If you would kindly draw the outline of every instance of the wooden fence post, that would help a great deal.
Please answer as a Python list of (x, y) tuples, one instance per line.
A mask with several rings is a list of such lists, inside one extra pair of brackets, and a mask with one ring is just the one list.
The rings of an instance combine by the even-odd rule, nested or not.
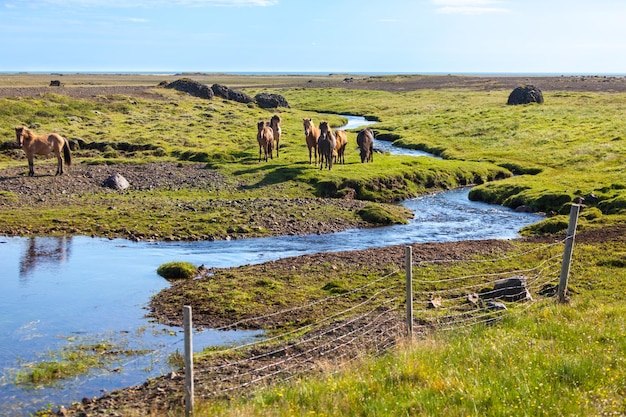
[(191, 306), (184, 306), (183, 309), (184, 335), (184, 345), (185, 353), (184, 351), (185, 381), (185, 417), (193, 416), (194, 412), (194, 388), (193, 365), (192, 323), (192, 311)]
[(580, 208), (580, 204), (573, 204), (571, 207), (568, 228), (563, 256), (562, 265), (558, 289), (558, 301), (564, 304), (567, 300), (567, 288), (570, 269), (575, 236)]
[(412, 273), (412, 246), (406, 246), (405, 251), (405, 263), (406, 285), (406, 310), (407, 330), (409, 341), (412, 341), (413, 337), (413, 296)]

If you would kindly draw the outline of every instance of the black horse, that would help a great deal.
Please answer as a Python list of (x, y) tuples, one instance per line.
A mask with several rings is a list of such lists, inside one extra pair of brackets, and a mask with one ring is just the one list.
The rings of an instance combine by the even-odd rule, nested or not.
[(374, 144), (374, 135), (371, 129), (365, 128), (358, 133), (357, 138), (357, 144), (360, 150), (361, 162), (373, 162)]
[(326, 121), (322, 121), (319, 126), (320, 130), (320, 135), (317, 142), (318, 147), (320, 155), (320, 169), (323, 169), (324, 166), (329, 168), (327, 169), (332, 169), (333, 161), (333, 153), (335, 149), (336, 143), (336, 138), (334, 134)]

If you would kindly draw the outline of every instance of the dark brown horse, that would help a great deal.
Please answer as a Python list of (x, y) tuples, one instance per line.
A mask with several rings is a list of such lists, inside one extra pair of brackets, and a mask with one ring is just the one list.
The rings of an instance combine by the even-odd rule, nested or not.
[(68, 140), (58, 134), (54, 133), (40, 135), (36, 135), (27, 128), (23, 126), (19, 126), (15, 128), (18, 146), (22, 147), (28, 160), (29, 170), (29, 176), (34, 176), (34, 155), (47, 155), (54, 151), (58, 161), (56, 175), (63, 175), (63, 165), (62, 152), (67, 166), (71, 166), (71, 155)]
[(272, 129), (275, 146), (277, 154), (277, 157), (279, 157), (279, 149), (282, 130), (280, 126), (281, 120), (279, 116), (274, 114), (270, 121), (270, 128)]
[(317, 146), (319, 150), (320, 156), (320, 169), (327, 167), (329, 170), (332, 169), (333, 161), (333, 154), (335, 150), (336, 143), (336, 139), (335, 135), (330, 127), (326, 121), (322, 121), (319, 126), (320, 134), (318, 139)]
[(314, 152), (315, 160), (315, 164), (317, 165), (318, 150), (317, 146), (317, 142), (320, 134), (319, 129), (312, 121), (312, 119), (308, 118), (304, 118), (303, 122), (305, 137), (309, 153), (309, 161), (312, 165), (312, 155)]
[(346, 147), (348, 142), (347, 136), (347, 132), (343, 130), (335, 130), (336, 142), (335, 150), (336, 152), (336, 162), (338, 163), (345, 164), (345, 160), (344, 156)]
[(373, 162), (373, 155), (374, 147), (373, 149), (374, 141), (374, 135), (371, 129), (365, 128), (358, 133), (357, 138), (357, 144), (360, 150), (361, 162)]
[(268, 157), (273, 159), (273, 154), (274, 135), (272, 130), (268, 123), (263, 121), (259, 121), (257, 125), (258, 129), (257, 138), (259, 145), (259, 161), (260, 163), (263, 151), (264, 155), (264, 158), (267, 163)]

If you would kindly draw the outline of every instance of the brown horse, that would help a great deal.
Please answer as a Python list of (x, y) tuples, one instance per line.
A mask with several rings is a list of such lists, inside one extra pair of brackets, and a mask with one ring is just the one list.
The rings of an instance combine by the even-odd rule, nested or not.
[(312, 163), (312, 149), (315, 157), (315, 164), (317, 165), (318, 152), (317, 143), (320, 134), (319, 127), (315, 126), (310, 118), (304, 118), (303, 122), (305, 137), (309, 153), (309, 158), (310, 166)]
[(344, 156), (346, 147), (348, 142), (347, 136), (347, 132), (343, 130), (336, 130), (335, 133), (336, 139), (336, 143), (335, 150), (337, 155), (336, 158), (336, 163), (345, 164)]
[(28, 159), (29, 171), (29, 176), (34, 176), (34, 155), (47, 155), (54, 151), (58, 161), (56, 175), (63, 175), (63, 160), (61, 154), (62, 151), (66, 166), (71, 166), (71, 156), (69, 142), (63, 137), (58, 134), (54, 133), (40, 135), (36, 135), (27, 128), (23, 126), (19, 126), (15, 128), (18, 146), (22, 147)]
[(357, 134), (357, 144), (360, 150), (361, 162), (373, 162), (373, 155), (374, 135), (372, 129), (366, 128)]
[(319, 126), (320, 134), (317, 146), (319, 150), (320, 156), (320, 170), (327, 166), (329, 170), (332, 169), (333, 161), (333, 154), (335, 149), (336, 143), (336, 139), (335, 135), (330, 127), (326, 121), (322, 121)]
[(270, 126), (273, 132), (273, 136), (275, 144), (277, 155), (278, 158), (279, 156), (279, 149), (282, 130), (280, 126), (281, 120), (279, 116), (274, 114), (270, 121)]
[(261, 159), (262, 152), (264, 152), (264, 158), (267, 163), (268, 157), (273, 159), (273, 149), (274, 135), (272, 130), (268, 123), (263, 121), (259, 121), (257, 125), (258, 129), (257, 138), (259, 145), (259, 163)]

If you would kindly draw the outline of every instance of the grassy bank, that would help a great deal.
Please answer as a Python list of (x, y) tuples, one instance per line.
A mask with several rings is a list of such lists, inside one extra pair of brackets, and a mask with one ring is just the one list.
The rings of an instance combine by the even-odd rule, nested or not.
[[(286, 384), (275, 384), (257, 390), (251, 397), (235, 398), (228, 401), (203, 401), (197, 406), (200, 414), (227, 416), (286, 416), (299, 415), (340, 416), (392, 416), (405, 415), (454, 416), (482, 416), (623, 415), (626, 411), (626, 326), (624, 319), (626, 294), (616, 276), (623, 275), (622, 249), (623, 239), (614, 242), (580, 244), (576, 247), (575, 266), (570, 283), (572, 292), (571, 303), (559, 306), (554, 299), (540, 299), (531, 305), (509, 306), (513, 310), (494, 325), (457, 326), (452, 330), (435, 332), (419, 338), (410, 346), (401, 343), (396, 349), (378, 358), (370, 357), (347, 365), (338, 371), (336, 365)], [(458, 267), (471, 276), (481, 276), (481, 267), (463, 262), (459, 267), (441, 266), (425, 273), (440, 277), (456, 276)], [(421, 278), (422, 270), (416, 270), (416, 274)]]
[[(350, 132), (345, 165), (336, 165), (332, 171), (318, 169), (310, 165), (302, 125), (303, 117), (313, 117), (316, 123), (326, 119), (334, 126), (341, 126), (345, 120), (335, 115), (322, 114), (295, 106), (273, 110), (222, 99), (204, 100), (172, 90), (154, 87), (148, 96), (100, 95), (84, 99), (48, 92), (40, 96), (0, 99), (0, 137), (6, 138), (0, 145), (0, 167), (27, 167), (23, 152), (14, 146), (14, 125), (26, 125), (38, 132), (59, 132), (70, 140), (74, 147), (73, 160), (75, 165), (119, 167), (120, 172), (125, 165), (164, 162), (183, 164), (199, 163), (221, 174), (224, 186), (204, 187), (199, 190), (192, 184), (176, 189), (153, 187), (135, 183), (129, 192), (111, 194), (105, 190), (84, 192), (73, 188), (71, 179), (56, 199), (42, 198), (32, 203), (24, 203), (21, 192), (5, 191), (0, 198), (8, 210), (0, 212), (5, 234), (77, 234), (113, 237), (165, 239), (190, 239), (225, 238), (231, 229), (242, 230), (241, 236), (261, 236), (272, 234), (261, 224), (249, 223), (249, 214), (256, 199), (287, 200), (281, 209), (285, 218), (300, 217), (300, 205), (290, 203), (301, 198), (352, 198), (371, 201), (379, 205), (418, 195), (428, 191), (486, 182), (511, 175), (508, 169), (487, 162), (442, 160), (430, 158), (419, 159), (390, 155), (377, 155), (375, 164), (361, 164), (356, 147), (356, 132)], [(267, 163), (260, 163), (255, 124), (261, 119), (267, 120), (277, 111), (283, 120), (280, 157), (275, 156)], [(312, 214), (334, 218), (351, 225), (362, 223), (377, 225), (371, 219), (346, 210), (335, 210), (325, 201), (326, 211), (311, 210)], [(53, 162), (39, 157), (34, 165), (38, 175), (48, 175)], [(315, 97), (319, 92), (314, 90), (296, 90), (308, 97)], [(239, 211), (236, 204), (220, 204), (235, 200), (249, 207)], [(26, 216), (14, 216), (14, 207), (19, 207)], [(354, 108), (366, 99), (356, 96)], [(246, 89), (252, 96), (259, 90)], [(178, 210), (182, 205), (193, 210)], [(385, 210), (398, 212), (388, 205)], [(158, 218), (156, 231), (154, 215)]]
[[(179, 92), (154, 87), (152, 99), (113, 95), (87, 100), (51, 93), (36, 98), (8, 98), (0, 100), (0, 135), (5, 138), (0, 155), (0, 166), (26, 166), (21, 150), (12, 149), (13, 127), (18, 124), (33, 126), (38, 131), (59, 131), (81, 148), (75, 151), (75, 163), (108, 165), (156, 161), (201, 162), (231, 178), (238, 190), (230, 198), (252, 199), (260, 194), (272, 198), (286, 195), (290, 198), (318, 196), (355, 198), (383, 202), (396, 201), (428, 191), (470, 184), (480, 184), (472, 190), (471, 198), (512, 207), (526, 206), (536, 211), (566, 214), (572, 201), (582, 198), (597, 210), (582, 223), (582, 228), (622, 222), (626, 198), (622, 167), (626, 152), (623, 135), (626, 125), (622, 117), (625, 95), (614, 93), (550, 93), (543, 105), (506, 106), (507, 91), (436, 90), (396, 93), (363, 90), (278, 88), (274, 90), (287, 98), (292, 107), (272, 111), (217, 98), (209, 101), (190, 97)], [(399, 145), (428, 151), (444, 157), (440, 159), (378, 155), (374, 164), (360, 165), (355, 142), (356, 131), (350, 132), (346, 165), (337, 166), (331, 172), (315, 170), (309, 164), (301, 120), (312, 116), (316, 124), (323, 119), (338, 127), (344, 121), (328, 112), (358, 114), (374, 117), (380, 122), (373, 126), (379, 138), (393, 140)], [(283, 135), (280, 157), (263, 164), (259, 163), (256, 139), (256, 120), (269, 118), (276, 111), (283, 119)], [(165, 196), (196, 200), (187, 189)], [(267, 88), (248, 88), (243, 89), (251, 96)], [(145, 227), (139, 226), (134, 235), (147, 235)], [(2, 198), (10, 202), (17, 197), (8, 193)], [(45, 162), (38, 159), (36, 169), (45, 168)], [(87, 230), (88, 234), (103, 234), (97, 230)], [(86, 196), (93, 202), (98, 196)], [(177, 217), (171, 210), (167, 216)], [(37, 233), (52, 233), (44, 229)]]

